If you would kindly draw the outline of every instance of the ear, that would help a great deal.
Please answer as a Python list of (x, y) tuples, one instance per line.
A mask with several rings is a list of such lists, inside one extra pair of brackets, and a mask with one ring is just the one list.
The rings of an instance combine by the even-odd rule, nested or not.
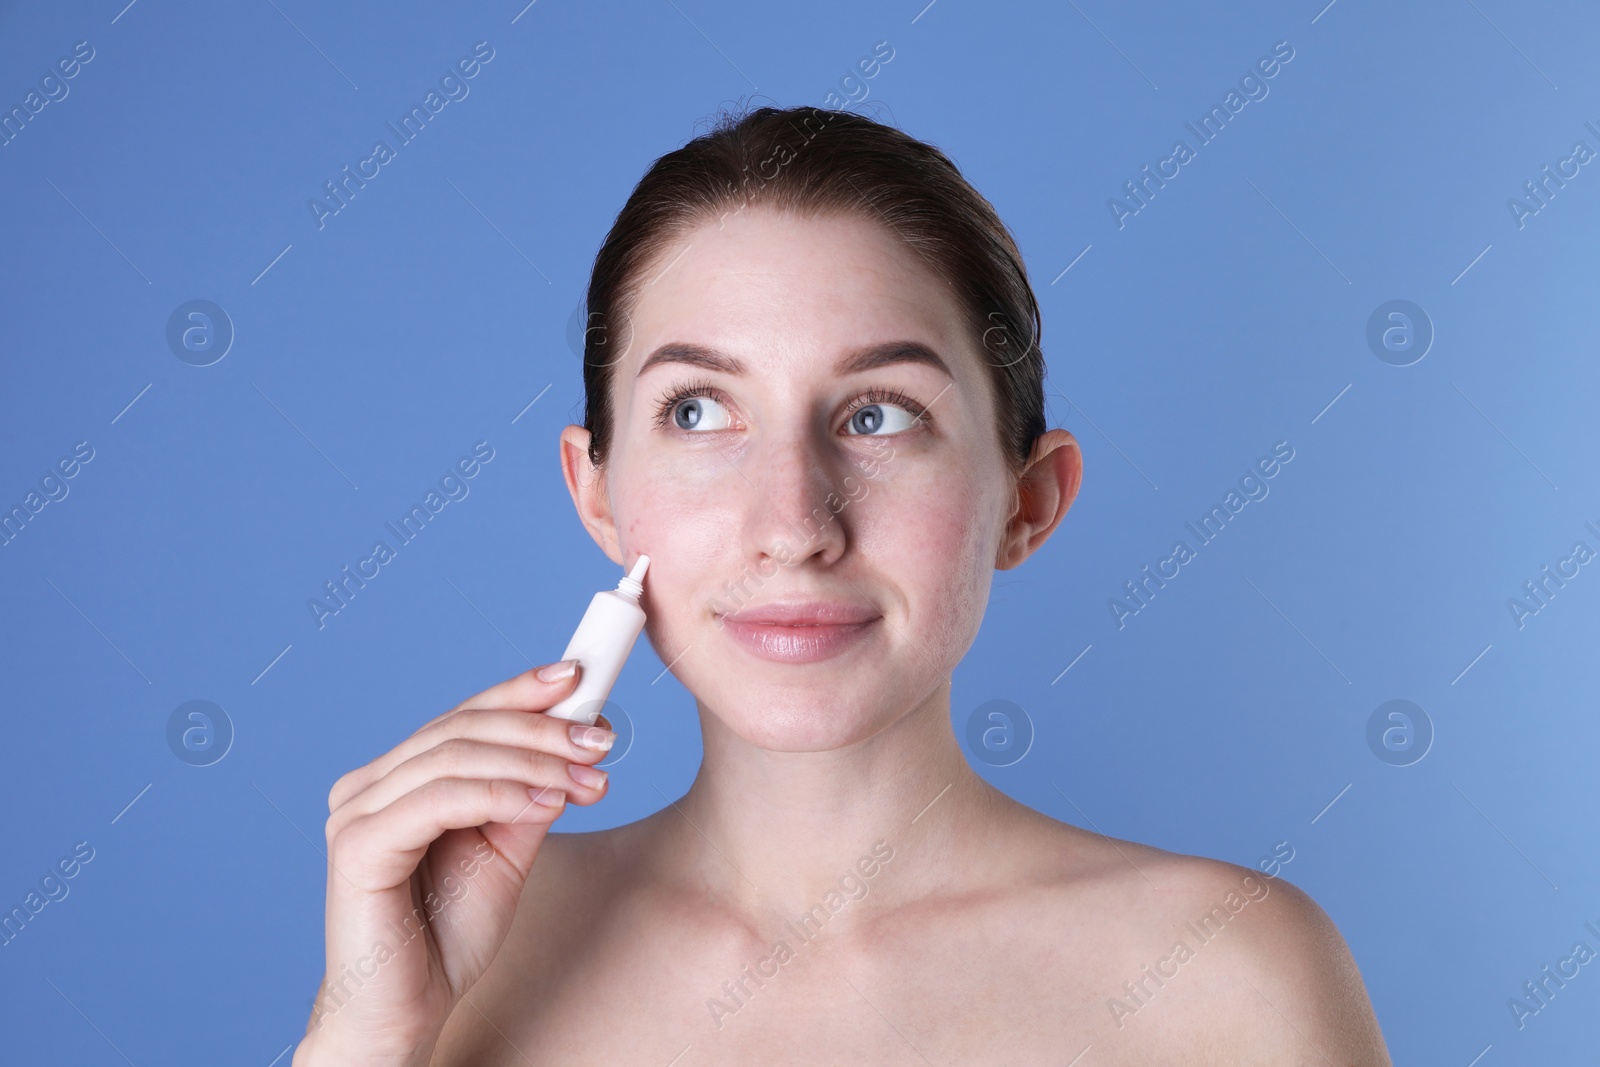
[(596, 467), (589, 458), (588, 449), (591, 433), (579, 425), (568, 425), (562, 430), (559, 443), (561, 468), (578, 516), (599, 547), (620, 567), (623, 561), (606, 486), (604, 467)]
[(997, 569), (1011, 569), (1021, 564), (1045, 541), (1059, 524), (1074, 501), (1081, 483), (1082, 463), (1081, 450), (1074, 436), (1064, 429), (1052, 429), (1036, 438), (1028, 463), (1018, 479), (1011, 516), (1003, 532), (995, 563)]

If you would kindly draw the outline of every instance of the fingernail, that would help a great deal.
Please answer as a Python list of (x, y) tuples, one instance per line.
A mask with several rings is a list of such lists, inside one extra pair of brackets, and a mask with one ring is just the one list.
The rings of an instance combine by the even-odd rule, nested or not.
[(535, 672), (536, 677), (540, 680), (547, 683), (563, 680), (573, 675), (579, 663), (576, 659), (566, 659), (553, 664), (540, 667)]
[(617, 736), (611, 731), (591, 726), (575, 724), (569, 728), (569, 736), (574, 744), (593, 751), (609, 751)]
[(566, 795), (562, 791), (547, 787), (529, 787), (528, 792), (533, 802), (549, 807), (560, 807), (566, 802)]
[(578, 784), (593, 788), (598, 788), (604, 784), (608, 776), (607, 772), (583, 764), (569, 764), (568, 773)]

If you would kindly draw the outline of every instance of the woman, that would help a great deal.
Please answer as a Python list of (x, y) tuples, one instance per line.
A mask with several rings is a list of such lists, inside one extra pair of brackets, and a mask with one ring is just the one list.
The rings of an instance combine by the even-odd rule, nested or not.
[(630, 196), (593, 264), (585, 361), (586, 421), (561, 433), (561, 466), (582, 523), (616, 565), (652, 557), (644, 595), (650, 643), (697, 700), (705, 758), (689, 792), (644, 820), (600, 833), (548, 834), (567, 802), (592, 805), (606, 793), (601, 761), (615, 734), (541, 715), (574, 687), (572, 663), (540, 667), (485, 690), (333, 785), (328, 824), (327, 975), (296, 1064), (1070, 1063), (1389, 1063), (1360, 975), (1334, 925), (1303, 892), (1252, 870), (1089, 834), (1015, 802), (971, 771), (951, 729), (950, 678), (981, 624), (993, 569), (1017, 567), (1057, 528), (1080, 486), (1081, 454), (1071, 433), (1044, 426), (1039, 314), (1016, 244), (992, 209), (939, 150), (851, 112), (760, 108), (659, 159)]

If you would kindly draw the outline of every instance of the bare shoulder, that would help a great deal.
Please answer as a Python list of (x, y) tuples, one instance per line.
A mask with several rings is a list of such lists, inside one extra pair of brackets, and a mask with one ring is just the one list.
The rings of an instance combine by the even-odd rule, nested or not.
[(620, 874), (640, 856), (642, 843), (648, 840), (658, 822), (658, 815), (651, 815), (637, 821), (606, 829), (574, 832), (549, 832), (541, 846), (521, 899), (518, 918), (557, 914), (571, 915), (573, 910), (602, 904), (607, 888), (629, 884)]
[(1098, 962), (1096, 985), (1107, 1029), (1133, 1045), (1173, 1051), (1184, 1062), (1299, 1062), (1388, 1067), (1390, 1061), (1361, 976), (1345, 941), (1325, 911), (1309, 895), (1277, 873), (1282, 868), (1269, 862), (1261, 870), (1103, 836), (1052, 820), (1044, 835), (1055, 842), (1058, 914), (1076, 926), (1092, 915), (1099, 929), (1088, 949)]
[[(1390, 1062), (1362, 977), (1346, 942), (1325, 910), (1308, 894), (1283, 877), (1216, 860), (1175, 854), (1160, 869), (1178, 891), (1174, 893), (1183, 933), (1192, 934), (1195, 952), (1216, 950), (1205, 963), (1216, 975), (1195, 1002), (1204, 1002), (1203, 1015), (1215, 1022), (1218, 1052), (1284, 1063), (1291, 1055), (1306, 1061), (1387, 1067)], [(1163, 970), (1175, 973), (1182, 969), (1176, 953)]]

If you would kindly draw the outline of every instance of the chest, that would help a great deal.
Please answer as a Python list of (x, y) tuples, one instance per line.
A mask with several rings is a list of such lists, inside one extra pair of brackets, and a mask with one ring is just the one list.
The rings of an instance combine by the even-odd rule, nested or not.
[[(522, 991), (513, 1001), (502, 994), (493, 1007), (473, 998), (487, 1015), (474, 1064), (650, 1063), (687, 1067), (692, 1064), (871, 1064), (988, 1063), (1065, 1065), (1091, 1044), (1121, 1037), (1107, 1026), (1105, 965), (1097, 963), (1092, 941), (1064, 944), (1017, 917), (970, 915), (960, 922), (903, 917), (877, 925), (869, 938), (856, 931), (776, 926), (752, 937), (693, 916), (639, 915), (605, 924), (562, 953), (555, 967), (538, 966), (536, 980), (514, 983)], [(1093, 1061), (1100, 1066), (1120, 1060), (1102, 1052)]]

